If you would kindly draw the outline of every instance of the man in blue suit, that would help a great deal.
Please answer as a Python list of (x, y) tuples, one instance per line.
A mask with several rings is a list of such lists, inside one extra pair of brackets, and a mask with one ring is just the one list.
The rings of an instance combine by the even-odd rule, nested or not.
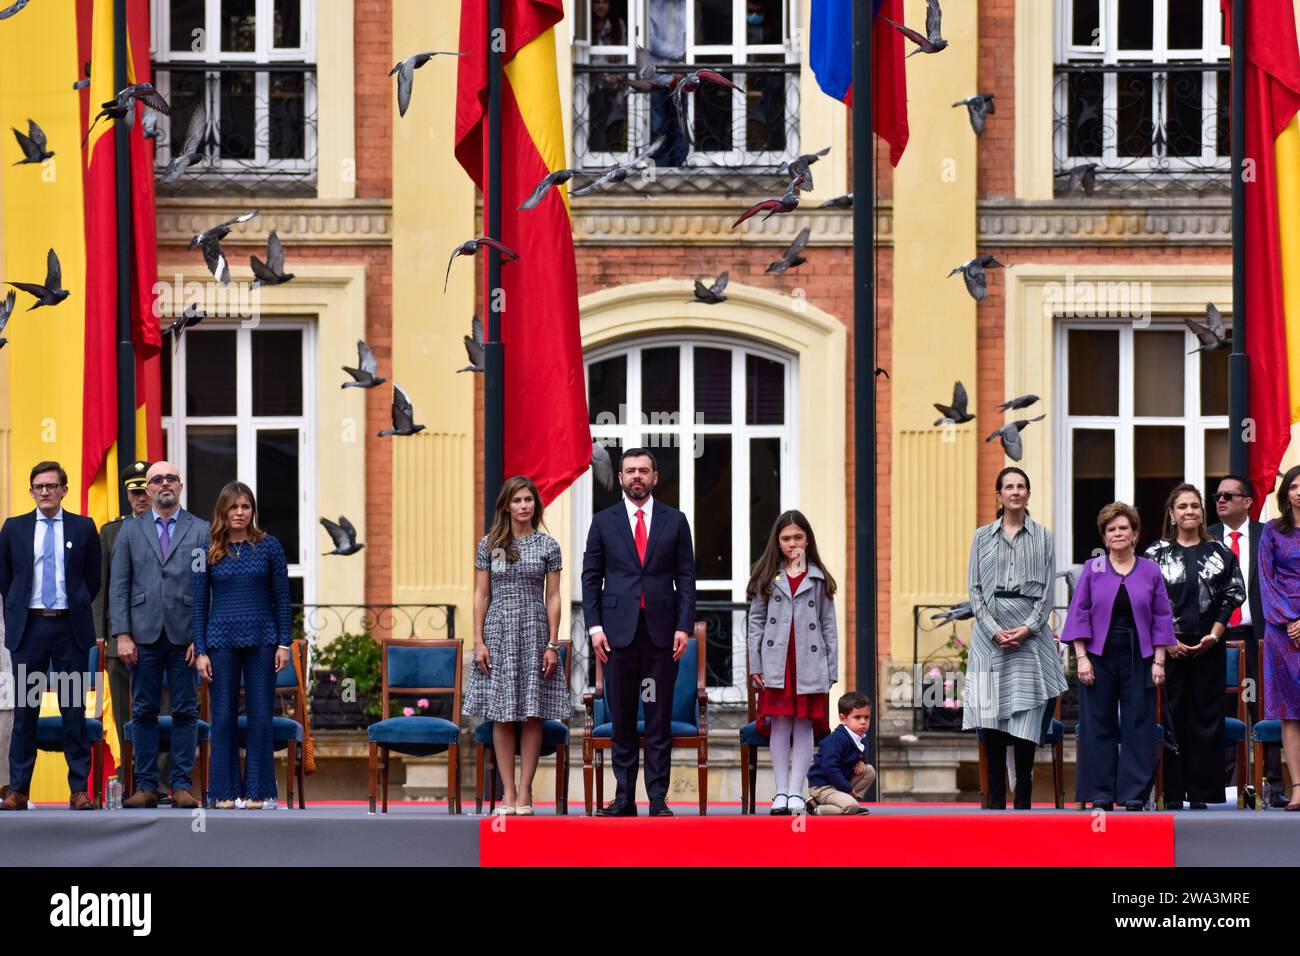
[(670, 773), (672, 700), (679, 660), (686, 649), (695, 614), (695, 564), (689, 525), (683, 513), (651, 497), (659, 477), (655, 458), (647, 448), (625, 450), (621, 460), (619, 478), (625, 497), (617, 504), (593, 516), (582, 568), (583, 611), (594, 651), (603, 665), (605, 697), (613, 720), (612, 763), (617, 785), (615, 800), (596, 812), (603, 816), (636, 816), (635, 790), (639, 767), (638, 700), (645, 701), (646, 788), (652, 816), (673, 816), (666, 802)]
[[(35, 764), (40, 699), (31, 700), (29, 674), (86, 675), (95, 635), (92, 604), (101, 584), (101, 546), (93, 520), (61, 509), (61, 502), (68, 492), (66, 471), (55, 461), (37, 463), (30, 473), (30, 490), (37, 507), (33, 512), (8, 518), (0, 530), (0, 593), (4, 600), (5, 645), (11, 652), (16, 675), (14, 729), (9, 754), (11, 790), (0, 804), (0, 810), (27, 810), (30, 784)], [(84, 697), (74, 691), (84, 690), (84, 680), (58, 680), (64, 739), (64, 752), (69, 771), (70, 809), (94, 810), (86, 791), (90, 770), (90, 749), (85, 726)]]

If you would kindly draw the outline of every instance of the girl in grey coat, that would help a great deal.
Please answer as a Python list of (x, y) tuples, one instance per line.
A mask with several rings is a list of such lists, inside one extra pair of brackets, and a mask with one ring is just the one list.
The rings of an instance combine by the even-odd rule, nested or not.
[(836, 583), (820, 559), (812, 529), (800, 511), (787, 511), (777, 518), (764, 551), (755, 566), (746, 592), (751, 601), (748, 624), (748, 671), (759, 693), (758, 730), (769, 733), (776, 792), (771, 814), (804, 814), (803, 788), (813, 756), (814, 738), (829, 734), (828, 692), (838, 675), (838, 645), (833, 597)]

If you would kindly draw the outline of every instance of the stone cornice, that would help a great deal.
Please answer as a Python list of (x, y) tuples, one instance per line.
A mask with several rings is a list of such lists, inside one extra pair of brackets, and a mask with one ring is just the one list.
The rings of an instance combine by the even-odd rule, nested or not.
[(386, 245), (392, 242), (391, 199), (323, 200), (295, 198), (262, 198), (158, 197), (156, 216), (159, 245), (185, 244), (197, 233), (214, 224), (255, 209), (261, 211), (257, 217), (232, 229), (230, 242), (263, 242), (273, 228), (285, 243), (313, 245)]

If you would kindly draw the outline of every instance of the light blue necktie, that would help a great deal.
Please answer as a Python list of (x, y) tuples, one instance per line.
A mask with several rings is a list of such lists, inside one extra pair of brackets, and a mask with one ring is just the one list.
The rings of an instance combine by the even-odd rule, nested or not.
[(47, 528), (42, 555), (42, 601), (46, 609), (53, 609), (56, 602), (55, 531), (54, 518), (45, 517), (41, 518), (46, 524)]

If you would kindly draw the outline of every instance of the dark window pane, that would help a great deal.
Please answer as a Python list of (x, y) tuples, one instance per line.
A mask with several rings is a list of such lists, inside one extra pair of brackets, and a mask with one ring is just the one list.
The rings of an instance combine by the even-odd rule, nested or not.
[[(617, 80), (624, 79), (625, 75), (599, 73), (586, 75), (587, 86), (586, 106), (587, 146), (588, 152), (603, 152), (622, 153), (627, 151), (627, 116), (628, 96), (625, 90), (619, 87)], [(621, 60), (625, 62), (625, 57), (601, 56), (597, 59)]]
[(301, 44), (301, 0), (275, 0), (274, 11), (273, 46), (280, 48), (298, 48)]
[(236, 415), (236, 330), (200, 331), (191, 330), (184, 335), (187, 379), (186, 415), (193, 416)]
[[(193, 112), (198, 105), (206, 99), (207, 76), (203, 71), (191, 70), (177, 70), (169, 73), (171, 114), (163, 120), (169, 124), (169, 144), (173, 157), (183, 150), (186, 133)], [(206, 145), (200, 149), (200, 158), (206, 151)]]
[(751, 425), (760, 424), (783, 424), (785, 405), (785, 363), (753, 355), (746, 355), (746, 423)]
[[(1202, 415), (1229, 415), (1228, 382), (1228, 349), (1200, 353), (1201, 411)], [(1230, 323), (1232, 318), (1225, 315), (1225, 321)]]
[(1144, 157), (1152, 155), (1153, 149), (1154, 124), (1152, 120), (1153, 100), (1153, 78), (1150, 72), (1120, 73), (1116, 75), (1118, 117), (1117, 121), (1116, 148), (1121, 157)]
[(174, 357), (170, 338), (163, 338), (163, 348), (160, 358), (162, 394), (161, 399), (162, 403), (161, 414), (165, 417), (173, 414), (172, 396), (173, 367)]
[(1118, 48), (1122, 50), (1150, 50), (1153, 45), (1154, 23), (1153, 0), (1123, 0), (1118, 5)]
[(235, 426), (211, 426), (189, 425), (185, 431), (187, 463), (185, 478), (186, 508), (204, 520), (210, 521), (221, 488), (227, 483), (238, 478), (236, 432)]
[(1115, 494), (1114, 470), (1115, 450), (1114, 432), (1109, 430), (1075, 429), (1072, 435), (1073, 467), (1071, 472), (1073, 503), (1072, 527), (1073, 533), (1071, 564), (1080, 564), (1087, 560), (1095, 548), (1103, 546), (1096, 524), (1097, 515), (1102, 507), (1114, 500)]
[(304, 602), (304, 582), (302, 577), (291, 575), (289, 579), (290, 604), (301, 606)]
[[(784, 152), (787, 144), (787, 114), (786, 74), (779, 72), (749, 73), (740, 84), (748, 91), (744, 98), (746, 104), (747, 136), (746, 148), (751, 151), (765, 151)], [(762, 63), (784, 63), (784, 54), (755, 54), (750, 57), (751, 62)]]
[(732, 519), (732, 448), (730, 435), (704, 435), (699, 438), (701, 453), (695, 461), (696, 501), (693, 526), (697, 579), (728, 579), (732, 578), (731, 541)]
[[(205, 26), (205, 0), (171, 0), (170, 13), (170, 38), (169, 49), (178, 52), (203, 52), (202, 33), (196, 37), (194, 30), (203, 30)], [(199, 44), (196, 51), (195, 43)]]
[(744, 646), (747, 636), (742, 629), (747, 627), (745, 614), (737, 614), (731, 610), (732, 596), (729, 591), (697, 591), (697, 619), (706, 622), (708, 648), (706, 660), (706, 687), (732, 687), (734, 683), (733, 666), (733, 645), (738, 636)]
[(694, 351), (694, 397), (697, 420), (703, 424), (730, 424), (732, 420), (731, 409), (732, 353), (727, 350), (697, 347)]
[(297, 563), (299, 559), (299, 491), (300, 487), (299, 458), (300, 439), (298, 429), (260, 430), (257, 434), (257, 519), (260, 527), (277, 538), (283, 547), (289, 563)]
[(1073, 16), (1071, 28), (1071, 43), (1076, 46), (1090, 47), (1096, 45), (1099, 37), (1100, 20), (1099, 15), (1099, 0), (1073, 0)]
[(1139, 554), (1161, 533), (1164, 503), (1171, 488), (1184, 480), (1184, 428), (1180, 426), (1136, 426), (1134, 431), (1135, 499), (1133, 503), (1138, 510), (1142, 525), (1138, 547)]
[(1117, 415), (1119, 406), (1118, 371), (1118, 355), (1119, 335), (1117, 331), (1085, 329), (1072, 329), (1068, 332), (1069, 398), (1068, 413), (1072, 415)]
[(626, 416), (621, 410), (625, 407), (627, 399), (627, 356), (621, 355), (593, 363), (588, 366), (588, 399), (590, 424), (616, 424)]
[(780, 439), (774, 437), (750, 439), (750, 542), (749, 565), (750, 570), (761, 555), (780, 511), (780, 480), (781, 476)]
[(1203, 0), (1168, 0), (1167, 45), (1169, 49), (1200, 49), (1202, 45), (1203, 16), (1204, 4)]
[(642, 382), (641, 393), (643, 421), (651, 425), (675, 425), (680, 423), (680, 371), (679, 348), (674, 346), (662, 348), (646, 348), (641, 353), (641, 372)]
[(615, 481), (611, 490), (605, 490), (599, 482), (592, 481), (592, 514), (613, 506), (623, 497), (622, 490), (617, 478), (618, 471), (622, 449), (617, 439), (613, 438), (599, 438), (602, 444), (610, 455), (612, 465), (615, 470)]
[[(693, 140), (697, 151), (717, 151), (733, 149), (733, 108), (743, 107), (745, 99), (735, 90), (717, 83), (705, 83), (694, 96), (685, 98), (694, 101), (693, 119), (688, 115)], [(731, 61), (730, 55), (695, 56), (695, 64), (725, 64)], [(719, 73), (733, 82), (737, 82), (736, 75), (732, 71), (717, 69)]]
[(254, 52), (256, 48), (256, 0), (221, 0), (221, 14), (222, 50), (228, 52)]
[(1100, 156), (1103, 150), (1103, 125), (1102, 120), (1104, 76), (1101, 72), (1068, 74), (1068, 90), (1070, 123), (1068, 133), (1068, 148), (1070, 156)]
[[(1204, 462), (1203, 471), (1206, 477), (1205, 488), (1210, 494), (1217, 490), (1221, 478), (1229, 472), (1229, 450), (1228, 431), (1224, 429), (1207, 429), (1205, 433)], [(1206, 507), (1210, 510), (1211, 516), (1208, 520), (1213, 524), (1215, 501), (1206, 501)]]
[(625, 46), (628, 42), (627, 15), (627, 0), (591, 0), (590, 20), (591, 42), (593, 46)]
[[(657, 499), (674, 507), (680, 507), (680, 471), (681, 449), (677, 444), (679, 439), (677, 435), (646, 435), (642, 437), (642, 447), (647, 447), (653, 452), (660, 478), (652, 494)], [(691, 450), (688, 446), (687, 455), (691, 455)]]
[(162, 427), (162, 453), (164, 457), (174, 460), (172, 453), (170, 439), (170, 429), (166, 427)]
[(1202, 103), (1202, 90), (1204, 75), (1198, 72), (1176, 72), (1167, 74), (1166, 97), (1167, 111), (1166, 149), (1169, 156), (1180, 157), (1199, 157), (1201, 153), (1205, 116)]
[[(783, 31), (782, 14), (783, 0), (747, 0), (746, 9), (746, 42), (750, 45), (764, 45), (783, 43)], [(759, 18), (760, 22), (751, 22), (755, 18)]]
[(1217, 156), (1230, 156), (1231, 152), (1230, 129), (1230, 99), (1231, 75), (1229, 71), (1215, 73), (1217, 84), (1216, 152)]
[(1182, 416), (1184, 412), (1185, 358), (1187, 350), (1185, 331), (1135, 331), (1134, 336), (1134, 415), (1147, 417)]
[(728, 45), (732, 43), (732, 24), (733, 4), (732, 0), (695, 0), (695, 44), (700, 45)]
[(253, 159), (255, 155), (255, 75), (252, 71), (223, 72), (220, 77), (220, 122), (218, 128), (218, 137), (220, 144), (220, 154), (223, 159)]
[(305, 157), (305, 74), (294, 72), (274, 72), (269, 74), (269, 111), (268, 150), (270, 159), (301, 159)]
[(253, 414), (261, 416), (302, 414), (303, 405), (302, 356), (302, 331), (297, 329), (280, 330), (257, 330), (252, 333), (252, 366)]

